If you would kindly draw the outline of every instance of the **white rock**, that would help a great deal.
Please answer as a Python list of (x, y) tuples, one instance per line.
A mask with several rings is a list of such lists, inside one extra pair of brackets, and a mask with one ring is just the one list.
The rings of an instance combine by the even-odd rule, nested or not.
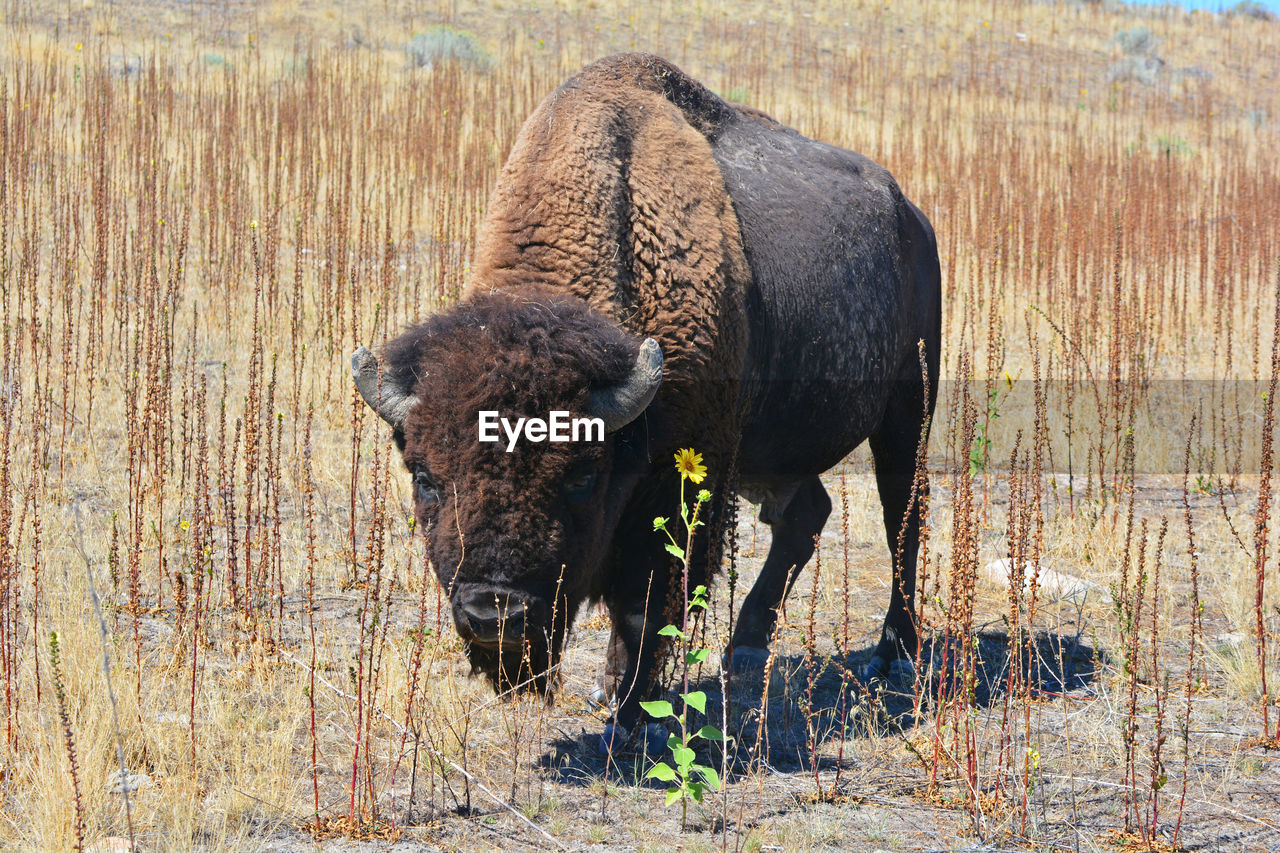
[(127, 838), (119, 837), (106, 837), (95, 842), (86, 848), (86, 853), (133, 853), (137, 849), (132, 846)]
[[(1083, 603), (1087, 597), (1104, 598), (1109, 597), (1105, 589), (1099, 584), (1050, 569), (1040, 567), (1037, 577), (1040, 600), (1069, 600), (1078, 604)], [(1009, 558), (1001, 558), (987, 564), (983, 570), (983, 576), (992, 583), (1008, 588), (1013, 572), (1013, 561)], [(1024, 568), (1023, 591), (1025, 595), (1030, 592), (1032, 575), (1036, 567), (1028, 565)]]
[(1216, 636), (1215, 640), (1220, 650), (1236, 652), (1241, 649), (1249, 638), (1249, 636), (1241, 632), (1233, 632)]

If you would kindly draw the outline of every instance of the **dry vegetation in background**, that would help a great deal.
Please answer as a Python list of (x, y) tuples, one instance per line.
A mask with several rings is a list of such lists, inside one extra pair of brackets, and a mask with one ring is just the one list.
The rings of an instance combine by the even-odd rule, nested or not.
[[(1280, 24), (1258, 16), (1122, 9), (1106, 4), (876, 0), (779, 10), (771, 3), (381, 3), (366, 9), (285, 3), (12, 3), (0, 35), (0, 719), (0, 849), (65, 850), (132, 836), (143, 850), (352, 849), (394, 841), (462, 848), (912, 849), (1011, 848), (1265, 850), (1279, 846), (1280, 605), (1272, 450), (1280, 279)], [(927, 461), (934, 481), (922, 567), (923, 676), (913, 693), (869, 692), (850, 675), (866, 659), (888, 600), (888, 560), (868, 458), (860, 451), (827, 479), (837, 504), (815, 561), (796, 586), (765, 678), (722, 688), (711, 668), (700, 673), (737, 747), (712, 759), (730, 784), (691, 812), (687, 833), (634, 752), (598, 757), (593, 738), (607, 713), (587, 703), (608, 630), (598, 615), (577, 626), (556, 704), (496, 700), (467, 666), (409, 520), (409, 485), (384, 429), (353, 392), (346, 357), (456, 299), (489, 189), (521, 121), (563, 78), (591, 59), (630, 48), (661, 52), (726, 96), (761, 108), (810, 136), (859, 150), (887, 165), (937, 226), (944, 277), (944, 386)], [(744, 504), (733, 547), (738, 586), (721, 581), (706, 626), (706, 646), (722, 645), (734, 598), (759, 566), (768, 537)]]

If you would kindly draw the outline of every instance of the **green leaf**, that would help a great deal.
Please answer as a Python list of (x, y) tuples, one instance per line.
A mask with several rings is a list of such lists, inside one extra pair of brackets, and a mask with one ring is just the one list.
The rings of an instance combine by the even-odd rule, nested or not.
[(665, 763), (658, 761), (646, 774), (646, 778), (654, 778), (660, 781), (669, 782), (674, 781), (677, 777), (675, 770)]
[(666, 805), (669, 806), (681, 798), (683, 792), (681, 788), (669, 788), (666, 792)]
[(673, 751), (683, 746), (683, 742), (678, 734), (673, 733), (669, 735), (667, 743), (668, 750)]
[(694, 597), (705, 597), (709, 591), (705, 585), (697, 585), (692, 593)]
[(664, 529), (669, 520), (668, 518), (662, 517), (655, 517), (653, 523), (655, 532)]
[(655, 701), (641, 702), (640, 704), (643, 710), (656, 719), (660, 720), (669, 717), (674, 716), (674, 710), (670, 702), (663, 700), (657, 700)]
[(690, 665), (695, 665), (703, 663), (709, 657), (710, 649), (697, 649), (686, 653), (685, 662)]
[(681, 697), (687, 706), (695, 709), (700, 713), (705, 714), (706, 702), (706, 694), (702, 691), (693, 691), (686, 694), (681, 694)]
[(666, 625), (657, 633), (661, 636), (666, 636), (674, 638), (684, 639), (684, 634), (680, 629), (673, 625)]
[(678, 546), (672, 543), (666, 543), (664, 547), (670, 553), (676, 557), (677, 559), (684, 560), (685, 556), (684, 550)]
[(713, 790), (718, 791), (720, 788), (720, 783), (718, 775), (715, 770), (710, 767), (699, 765), (695, 765), (692, 769), (700, 775)]
[(673, 759), (678, 766), (683, 767), (687, 767), (691, 766), (696, 757), (694, 751), (683, 745), (677, 745), (671, 749)]
[(687, 786), (689, 790), (690, 797), (697, 803), (702, 803), (703, 799), (703, 793), (704, 785), (699, 782), (689, 782)]
[(709, 725), (705, 725), (694, 735), (710, 741), (724, 741), (724, 735), (716, 727)]

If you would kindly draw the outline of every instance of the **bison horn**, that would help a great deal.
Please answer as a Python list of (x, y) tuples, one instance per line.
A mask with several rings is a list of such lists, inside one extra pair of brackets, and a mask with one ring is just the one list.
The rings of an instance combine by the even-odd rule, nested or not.
[(588, 414), (603, 419), (606, 432), (613, 432), (629, 424), (643, 412), (655, 395), (663, 375), (663, 356), (658, 343), (652, 338), (646, 338), (640, 347), (633, 369), (627, 377), (617, 384), (591, 393), (588, 406)]
[(381, 388), (379, 384), (379, 359), (366, 347), (361, 346), (351, 355), (352, 375), (356, 388), (369, 406), (395, 429), (402, 429), (408, 411), (419, 402), (418, 398), (383, 374)]

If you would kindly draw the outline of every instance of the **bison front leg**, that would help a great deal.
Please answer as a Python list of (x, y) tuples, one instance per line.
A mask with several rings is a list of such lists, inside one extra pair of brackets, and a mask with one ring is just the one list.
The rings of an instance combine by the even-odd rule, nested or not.
[(591, 695), (592, 701), (603, 707), (611, 705), (618, 697), (618, 688), (627, 667), (627, 653), (616, 625), (611, 631), (606, 651), (605, 663), (598, 683)]
[(820, 533), (831, 511), (832, 503), (819, 478), (814, 476), (801, 482), (788, 497), (787, 490), (773, 490), (761, 501), (761, 519), (771, 526), (772, 542), (761, 573), (743, 603), (727, 656), (733, 668), (744, 669), (763, 666), (780, 607), (796, 578), (813, 553), (815, 537)]
[[(601, 745), (603, 751), (614, 751), (646, 722), (640, 703), (653, 697), (658, 682), (662, 637), (657, 633), (666, 623), (668, 574), (660, 569), (652, 571), (628, 573), (626, 580), (608, 603), (613, 623), (605, 676), (606, 689), (612, 685), (616, 709), (604, 732)], [(660, 746), (666, 735), (658, 736), (655, 728), (655, 737), (649, 738), (652, 746)]]

